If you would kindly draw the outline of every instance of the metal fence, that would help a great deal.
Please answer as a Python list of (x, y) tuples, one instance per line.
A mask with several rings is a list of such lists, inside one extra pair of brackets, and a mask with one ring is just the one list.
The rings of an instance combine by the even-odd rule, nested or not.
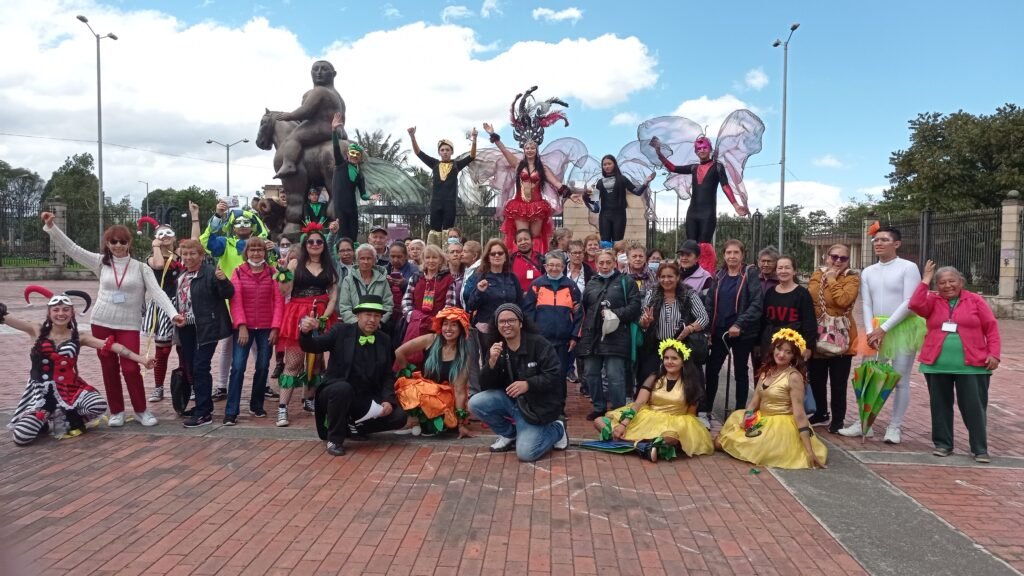
[(42, 230), (42, 224), (36, 209), (29, 210), (13, 201), (13, 200), (0, 200), (0, 267), (36, 267), (52, 264), (48, 237)]
[(929, 259), (934, 260), (938, 266), (955, 266), (964, 276), (967, 289), (989, 295), (998, 294), (1002, 208), (994, 208), (941, 215), (933, 215), (927, 210), (922, 214), (921, 227), (927, 232), (921, 236), (926, 243), (924, 252), (917, 261), (922, 264)]

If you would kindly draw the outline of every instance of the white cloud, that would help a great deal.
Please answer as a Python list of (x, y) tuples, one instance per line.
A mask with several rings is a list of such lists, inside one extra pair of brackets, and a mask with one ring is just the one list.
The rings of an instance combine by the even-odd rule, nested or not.
[(672, 115), (685, 117), (706, 128), (707, 135), (713, 136), (717, 134), (720, 126), (727, 116), (735, 110), (748, 109), (756, 113), (757, 109), (730, 94), (726, 94), (715, 99), (711, 99), (704, 95), (699, 98), (685, 101), (678, 106)]
[(467, 7), (462, 5), (449, 5), (442, 10), (441, 17), (443, 22), (447, 23), (453, 20), (472, 17), (474, 12)]
[(882, 198), (885, 190), (886, 190), (892, 187), (889, 185), (876, 185), (878, 186), (862, 187), (857, 189), (855, 193), (857, 197), (865, 199), (869, 197), (878, 200)]
[(383, 6), (382, 12), (383, 16), (390, 19), (394, 19), (401, 18), (402, 14), (400, 10), (392, 5), (391, 3), (388, 3)]
[(489, 18), (493, 14), (502, 15), (503, 13), (500, 6), (500, 0), (484, 0), (480, 9), (480, 15), (484, 18)]
[[(551, 42), (518, 42), (489, 52), (473, 30), (462, 26), (419, 23), (370, 33), (349, 42), (338, 42), (317, 53), (306, 52), (293, 32), (257, 16), (236, 27), (210, 21), (188, 24), (154, 10), (123, 10), (117, 4), (92, 7), (86, 12), (97, 31), (118, 33), (119, 41), (103, 40), (104, 185), (108, 196), (119, 199), (128, 193), (137, 205), (145, 189), (137, 180), (150, 181), (151, 189), (195, 185), (224, 191), (224, 149), (204, 143), (210, 138), (229, 143), (242, 138), (253, 140), (264, 108), (293, 111), (310, 85), (309, 71), (313, 60), (324, 58), (334, 63), (339, 73), (337, 88), (346, 101), (349, 129), (375, 130), (403, 137), (408, 126), (417, 125), (423, 143), (449, 137), (463, 150), (469, 146), (460, 135), (484, 121), (505, 124), (511, 96), (523, 89), (521, 76), (507, 73), (525, 62), (551, 60), (576, 63), (572, 76), (555, 67), (538, 67), (530, 77), (543, 97), (558, 96), (577, 106), (603, 110), (620, 105), (636, 92), (652, 87), (657, 79), (656, 60), (639, 38), (608, 35)], [(96, 130), (95, 41), (75, 18), (78, 9), (57, 0), (0, 2), (0, 53), (19, 54), (0, 67), (0, 124), (7, 133), (79, 139), (84, 143), (0, 136), (0, 157), (14, 166), (30, 168), (46, 178), (70, 155), (85, 152), (96, 155)], [(273, 181), (272, 156), (249, 143), (231, 148), (232, 192), (246, 195)], [(411, 46), (436, 49), (460, 75), (439, 75), (430, 67), (410, 67), (400, 75), (380, 75), (379, 62), (404, 62)], [(112, 146), (118, 144), (203, 159), (195, 160)], [(345, 78), (374, 78), (374, 82), (348, 82)]]
[(758, 91), (764, 88), (769, 82), (769, 78), (761, 67), (749, 70), (745, 76), (745, 84), (747, 87)]
[(639, 118), (637, 114), (630, 112), (622, 112), (614, 115), (610, 122), (610, 125), (631, 125), (636, 126), (639, 122)]
[(831, 154), (826, 154), (813, 160), (813, 164), (816, 166), (828, 168), (840, 168), (844, 167), (843, 162)]
[(570, 21), (573, 25), (583, 17), (583, 11), (575, 7), (570, 7), (559, 11), (555, 11), (549, 8), (542, 8), (535, 8), (532, 12), (532, 16), (534, 20), (542, 20), (550, 22)]
[[(804, 213), (816, 210), (824, 210), (831, 214), (835, 214), (841, 206), (848, 203), (843, 200), (841, 188), (830, 184), (813, 181), (792, 181), (787, 179), (785, 190), (785, 205), (798, 204), (804, 208)], [(751, 210), (760, 209), (762, 213), (766, 213), (770, 209), (778, 207), (780, 187), (779, 181), (768, 182), (754, 178), (747, 177), (744, 181)]]

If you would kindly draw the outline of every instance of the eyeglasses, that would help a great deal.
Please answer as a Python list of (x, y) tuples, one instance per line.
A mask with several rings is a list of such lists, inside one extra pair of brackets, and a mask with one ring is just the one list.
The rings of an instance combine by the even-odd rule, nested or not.
[(306, 245), (309, 246), (320, 246), (324, 244), (324, 241), (321, 239), (310, 239), (306, 241)]
[(113, 245), (128, 245), (131, 241), (127, 241), (118, 239), (112, 239), (108, 241), (108, 244)]
[(572, 256), (582, 256), (584, 252), (580, 251), (573, 251), (569, 253), (571, 257)]
[(886, 243), (893, 242), (893, 240), (887, 237), (875, 237), (870, 241), (873, 243)]
[(518, 323), (518, 319), (512, 318), (514, 319), (505, 319), (499, 320), (497, 321), (497, 325), (502, 326), (510, 326), (514, 325)]
[(850, 257), (849, 256), (845, 256), (833, 254), (828, 255), (832, 261), (837, 262), (845, 262), (849, 261)]
[(490, 257), (501, 256), (503, 257), (507, 254), (504, 252), (493, 252), (489, 253), (489, 255)]

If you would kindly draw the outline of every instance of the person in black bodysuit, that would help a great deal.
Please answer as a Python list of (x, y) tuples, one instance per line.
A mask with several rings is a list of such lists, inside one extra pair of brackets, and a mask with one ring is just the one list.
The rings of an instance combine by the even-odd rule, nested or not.
[(741, 216), (749, 215), (748, 208), (737, 202), (733, 191), (728, 182), (728, 178), (724, 166), (713, 157), (711, 143), (707, 137), (701, 135), (694, 143), (694, 149), (701, 163), (676, 166), (663, 155), (658, 138), (652, 138), (650, 144), (657, 152), (659, 158), (666, 169), (677, 174), (692, 174), (691, 199), (686, 215), (685, 233), (687, 238), (702, 243), (712, 243), (716, 225), (716, 216), (717, 190), (720, 185), (736, 211)]
[(655, 176), (653, 172), (642, 185), (638, 187), (629, 179), (622, 175), (615, 157), (611, 155), (605, 155), (602, 159), (602, 177), (597, 180), (596, 188), (600, 195), (599, 202), (592, 202), (588, 196), (584, 198), (585, 203), (592, 212), (599, 214), (599, 232), (602, 241), (618, 242), (624, 238), (626, 223), (626, 212), (628, 207), (626, 190), (638, 196), (642, 196)]
[(416, 139), (416, 127), (409, 127), (408, 131), (414, 152), (421, 161), (432, 170), (432, 193), (431, 198), (428, 242), (441, 247), (441, 232), (454, 226), (456, 213), (456, 202), (458, 194), (458, 173), (476, 158), (477, 131), (474, 127), (471, 132), (472, 145), (468, 156), (452, 161), (453, 145), (451, 141), (443, 139), (438, 142), (439, 160), (428, 155), (421, 150)]
[(349, 144), (347, 158), (342, 154), (338, 132), (338, 128), (343, 126), (343, 119), (341, 114), (336, 114), (332, 122), (332, 138), (335, 167), (330, 193), (334, 216), (339, 224), (339, 237), (358, 238), (358, 215), (356, 197), (357, 190), (362, 200), (368, 201), (372, 198), (367, 194), (364, 176), (358, 165), (362, 162), (363, 148), (354, 142)]

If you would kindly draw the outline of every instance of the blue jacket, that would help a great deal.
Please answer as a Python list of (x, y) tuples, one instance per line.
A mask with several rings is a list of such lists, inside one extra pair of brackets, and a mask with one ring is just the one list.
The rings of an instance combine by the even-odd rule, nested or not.
[(579, 339), (583, 316), (581, 302), (581, 294), (575, 282), (563, 275), (559, 280), (552, 280), (545, 275), (534, 280), (524, 295), (523, 308), (524, 315), (532, 320), (542, 335), (551, 343), (564, 343)]
[[(465, 298), (466, 310), (473, 314), (473, 323), (491, 323), (497, 307), (504, 303), (513, 303), (522, 306), (522, 292), (517, 278), (511, 273), (493, 273), (489, 272), (481, 276), (479, 268), (466, 282), (465, 291)], [(488, 287), (486, 291), (481, 292), (476, 288), (481, 279), (487, 279)]]

